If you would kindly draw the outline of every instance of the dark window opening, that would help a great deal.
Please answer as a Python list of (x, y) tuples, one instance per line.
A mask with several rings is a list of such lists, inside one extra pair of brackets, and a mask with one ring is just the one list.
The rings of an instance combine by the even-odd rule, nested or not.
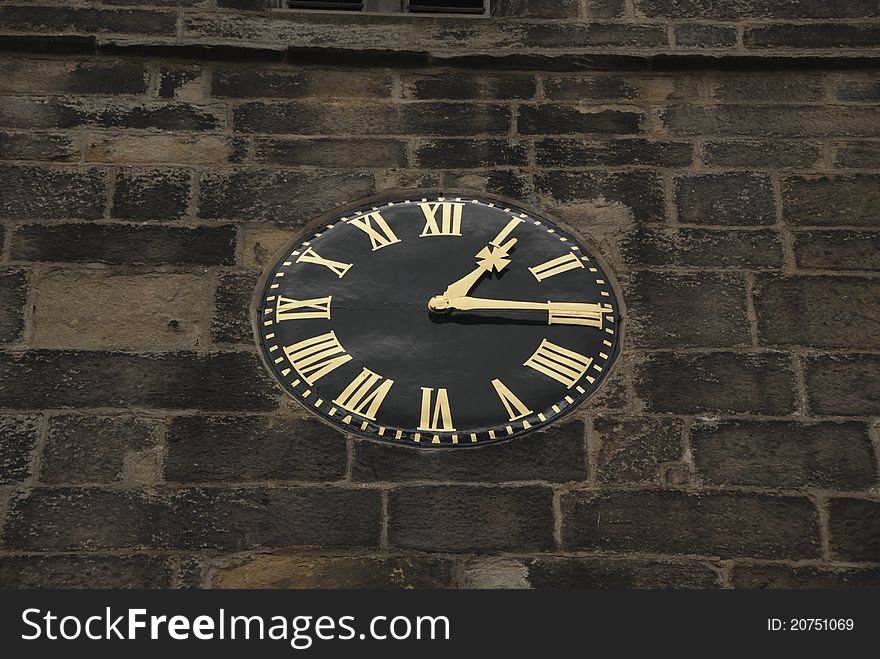
[(359, 1), (348, 2), (333, 0), (306, 0), (302, 1), (296, 0), (288, 0), (287, 7), (293, 9), (314, 9), (333, 10), (356, 11), (361, 11), (363, 2)]
[(420, 13), (467, 13), (480, 14), (487, 13), (487, 4), (482, 0), (411, 0), (407, 3), (409, 12)]
[(489, 0), (333, 0), (282, 0), (282, 6), (291, 9), (338, 11), (358, 11), (382, 13), (417, 13), (489, 15)]

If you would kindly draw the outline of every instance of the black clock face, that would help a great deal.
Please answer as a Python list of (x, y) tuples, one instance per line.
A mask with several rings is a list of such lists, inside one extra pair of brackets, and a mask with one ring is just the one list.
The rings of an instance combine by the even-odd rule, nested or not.
[(508, 439), (550, 423), (574, 409), (601, 385), (618, 352), (621, 320), (609, 277), (583, 246), (551, 222), (485, 198), (433, 196), (389, 201), (342, 215), (294, 244), (270, 273), (259, 293), (257, 328), (265, 360), (282, 386), (306, 407), (345, 431), (400, 444), (424, 447), (460, 447)]

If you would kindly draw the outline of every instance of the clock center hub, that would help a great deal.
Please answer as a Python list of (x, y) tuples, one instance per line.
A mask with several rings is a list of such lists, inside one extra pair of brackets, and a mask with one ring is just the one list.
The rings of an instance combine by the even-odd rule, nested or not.
[(447, 313), (450, 309), (449, 302), (446, 297), (441, 295), (432, 297), (428, 302), (428, 310), (435, 313)]

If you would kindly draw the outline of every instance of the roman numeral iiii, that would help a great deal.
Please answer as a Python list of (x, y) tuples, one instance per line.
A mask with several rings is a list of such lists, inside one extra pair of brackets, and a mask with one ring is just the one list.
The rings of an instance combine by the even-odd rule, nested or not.
[(560, 382), (568, 388), (572, 387), (586, 372), (593, 360), (567, 348), (562, 347), (544, 339), (537, 350), (523, 365), (529, 367)]

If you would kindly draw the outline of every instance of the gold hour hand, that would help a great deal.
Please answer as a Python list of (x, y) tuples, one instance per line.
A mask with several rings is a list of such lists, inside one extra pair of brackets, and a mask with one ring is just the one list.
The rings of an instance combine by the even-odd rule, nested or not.
[(445, 311), (449, 309), (447, 302), (451, 299), (466, 296), (484, 273), (494, 271), (499, 273), (510, 264), (509, 253), (518, 240), (514, 238), (503, 244), (496, 246), (492, 244), (484, 248), (476, 255), (477, 265), (473, 271), (448, 286), (442, 295), (432, 297), (428, 304), (429, 309), (433, 311)]
[(554, 302), (535, 302), (487, 299), (464, 296), (448, 300), (448, 308), (452, 310), (467, 311), (511, 311), (520, 310), (548, 312), (548, 324), (585, 325), (602, 329), (604, 316), (613, 312), (613, 308), (607, 305), (588, 303)]
[(520, 218), (513, 217), (488, 245), (475, 255), (477, 262), (477, 267), (470, 273), (449, 285), (443, 294), (431, 298), (428, 303), (428, 310), (435, 312), (444, 312), (450, 310), (449, 301), (455, 298), (466, 297), (484, 273), (494, 271), (498, 274), (510, 264), (509, 253), (517, 242), (517, 238), (507, 240), (511, 232), (524, 220)]

